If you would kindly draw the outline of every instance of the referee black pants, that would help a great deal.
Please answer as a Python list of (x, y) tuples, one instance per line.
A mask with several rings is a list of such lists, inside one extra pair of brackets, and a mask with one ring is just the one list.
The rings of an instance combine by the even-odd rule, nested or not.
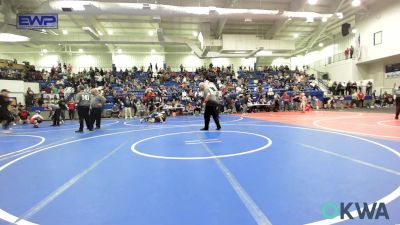
[(58, 126), (60, 125), (60, 121), (61, 109), (57, 109), (54, 111), (53, 120), (53, 126)]
[(400, 110), (400, 99), (396, 99), (396, 117), (394, 118), (398, 119), (399, 118)]
[(83, 123), (85, 120), (86, 126), (89, 130), (93, 129), (91, 125), (89, 114), (89, 107), (87, 106), (78, 106), (79, 126), (79, 131), (83, 131)]
[(96, 128), (100, 128), (101, 124), (101, 120), (102, 108), (92, 108), (90, 112), (90, 117), (91, 125), (92, 129), (94, 127), (94, 123), (96, 123)]
[(219, 120), (219, 115), (218, 106), (206, 106), (205, 109), (204, 116), (204, 120), (205, 126), (204, 124), (204, 129), (208, 129), (209, 127), (210, 120), (211, 116), (212, 116), (217, 127), (217, 128), (221, 128)]

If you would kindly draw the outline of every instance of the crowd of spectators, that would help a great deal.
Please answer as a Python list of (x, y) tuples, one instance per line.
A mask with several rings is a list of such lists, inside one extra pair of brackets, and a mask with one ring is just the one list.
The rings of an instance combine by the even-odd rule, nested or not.
[[(99, 89), (101, 94), (107, 98), (112, 116), (124, 117), (139, 116), (151, 111), (154, 106), (160, 110), (170, 109), (167, 113), (200, 113), (202, 108), (202, 94), (198, 89), (198, 84), (206, 80), (214, 83), (219, 89), (221, 112), (237, 113), (263, 111), (297, 110), (300, 103), (300, 94), (305, 91), (310, 101), (316, 107), (322, 95), (313, 75), (308, 75), (304, 70), (300, 71), (297, 67), (293, 72), (286, 66), (266, 66), (255, 71), (252, 67), (239, 67), (235, 72), (232, 66), (215, 67), (211, 64), (207, 67), (203, 66), (190, 73), (181, 65), (179, 71), (175, 72), (168, 67), (164, 69), (152, 64), (146, 67), (133, 67), (129, 69), (117, 71), (105, 70), (96, 67), (73, 74), (70, 65), (60, 64), (49, 71), (31, 71), (35, 76), (24, 76), (30, 80), (38, 80), (41, 85), (41, 93), (34, 93), (29, 89), (26, 94), (26, 107), (41, 106), (45, 103), (51, 102), (56, 103), (62, 101), (67, 104), (73, 97), (73, 93), (65, 93), (67, 89), (71, 92), (71, 90), (77, 90), (78, 85), (83, 85), (89, 89), (95, 87)], [(131, 108), (131, 110), (124, 110), (124, 108)]]
[(54, 104), (67, 105), (63, 111), (69, 111), (70, 118), (74, 118), (73, 98), (79, 85), (85, 86), (88, 90), (92, 88), (98, 88), (101, 95), (105, 96), (108, 102), (107, 107), (110, 116), (124, 118), (142, 117), (155, 110), (164, 111), (168, 114), (197, 114), (202, 112), (202, 93), (198, 88), (198, 83), (206, 81), (212, 82), (219, 88), (220, 104), (220, 111), (230, 113), (246, 113), (262, 111), (280, 111), (299, 110), (303, 93), (305, 93), (309, 107), (314, 109), (325, 108), (363, 107), (371, 105), (363, 103), (367, 96), (372, 96), (375, 107), (381, 107), (390, 103), (393, 98), (390, 94), (384, 93), (381, 97), (376, 95), (376, 91), (372, 91), (372, 81), (366, 84), (364, 90), (355, 82), (341, 82), (331, 81), (325, 84), (332, 95), (324, 96), (314, 75), (307, 74), (307, 68), (291, 70), (286, 66), (266, 66), (255, 70), (250, 67), (239, 67), (236, 72), (231, 66), (216, 67), (211, 64), (207, 67), (203, 66), (190, 73), (181, 65), (179, 71), (173, 71), (169, 68), (160, 68), (151, 64), (146, 67), (135, 67), (119, 71), (105, 70), (95, 67), (73, 74), (71, 66), (64, 63), (52, 68), (49, 72), (45, 71), (30, 71), (31, 76), (25, 75), (23, 79), (39, 81), (41, 88), (40, 93), (34, 93), (29, 87), (25, 96), (25, 103), (28, 108), (35, 106), (41, 107), (49, 103)]
[[(350, 108), (358, 107), (363, 108), (363, 107), (378, 108), (389, 107), (393, 106), (394, 102), (394, 96), (386, 91), (384, 91), (381, 95), (377, 94), (376, 90), (373, 90), (373, 81), (368, 81), (364, 83), (362, 81), (357, 83), (358, 82), (347, 81), (349, 82), (339, 82), (331, 80), (326, 84), (330, 93), (331, 93), (331, 97), (328, 99), (333, 103), (343, 103), (344, 107), (345, 105)], [(346, 100), (349, 100), (347, 105), (343, 102)], [(370, 102), (367, 104), (363, 104), (367, 100)]]

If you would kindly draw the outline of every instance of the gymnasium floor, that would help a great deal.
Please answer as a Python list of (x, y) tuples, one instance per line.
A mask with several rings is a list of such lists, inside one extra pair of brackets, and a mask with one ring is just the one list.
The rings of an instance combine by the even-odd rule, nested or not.
[[(166, 124), (140, 124), (138, 120), (104, 120), (102, 130), (76, 135), (77, 122), (67, 121), (65, 125), (55, 128), (46, 123), (39, 129), (19, 126), (15, 127), (12, 135), (0, 135), (0, 224), (83, 225), (232, 225), (271, 224), (278, 225), (319, 224), (372, 224), (389, 225), (400, 224), (400, 122), (393, 119), (394, 114), (342, 112), (312, 112), (304, 114), (292, 112), (288, 113), (265, 113), (222, 116), (223, 131), (216, 131), (212, 122), (210, 132), (199, 132), (203, 121), (201, 116), (169, 117)], [(341, 203), (355, 202), (364, 203), (382, 202), (386, 204), (390, 219), (370, 220), (356, 218), (352, 220), (326, 219), (322, 214), (321, 208), (327, 203)], [(352, 215), (357, 215), (352, 206)]]

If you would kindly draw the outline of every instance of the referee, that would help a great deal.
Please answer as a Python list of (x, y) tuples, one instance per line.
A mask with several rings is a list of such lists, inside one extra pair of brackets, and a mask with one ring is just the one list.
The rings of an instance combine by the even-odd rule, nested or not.
[(86, 127), (87, 127), (89, 131), (93, 131), (92, 123), (91, 123), (89, 115), (90, 105), (90, 101), (91, 97), (90, 94), (84, 91), (84, 86), (80, 85), (78, 88), (79, 92), (76, 96), (75, 101), (78, 107), (79, 124), (80, 124), (79, 130), (75, 131), (77, 133), (82, 133), (83, 131), (83, 122), (85, 119)]
[(94, 129), (100, 129), (101, 123), (101, 118), (102, 110), (103, 106), (106, 101), (106, 100), (103, 96), (99, 95), (98, 90), (95, 88), (94, 87), (91, 91), (92, 97), (90, 102), (91, 106), (90, 115), (91, 126), (92, 128), (94, 127), (94, 123), (96, 123), (96, 128)]
[[(396, 112), (395, 119), (397, 120), (399, 119), (400, 109), (400, 84), (398, 88), (398, 89), (394, 91), (395, 93), (396, 100), (395, 98), (396, 106)], [(395, 83), (394, 88), (396, 85)]]
[(219, 114), (218, 108), (219, 104), (217, 94), (218, 96), (218, 91), (216, 87), (213, 85), (209, 85), (203, 82), (199, 84), (199, 88), (203, 93), (204, 100), (205, 104), (204, 121), (205, 125), (204, 126), (201, 130), (205, 131), (209, 129), (210, 117), (212, 116), (217, 127), (217, 130), (221, 130), (221, 126), (219, 121), (219, 117), (218, 112)]

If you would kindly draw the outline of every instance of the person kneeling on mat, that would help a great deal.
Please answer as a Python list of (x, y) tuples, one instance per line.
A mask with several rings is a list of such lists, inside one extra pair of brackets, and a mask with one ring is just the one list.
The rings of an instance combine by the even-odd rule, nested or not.
[(50, 126), (60, 126), (61, 109), (59, 105), (57, 104), (55, 104), (49, 103), (44, 105), (53, 113), (52, 118), (53, 124)]
[(164, 123), (166, 120), (166, 116), (165, 112), (160, 112), (162, 113), (156, 112), (152, 112), (149, 116), (142, 119), (141, 120), (140, 122), (142, 123), (142, 122), (159, 123)]
[(29, 122), (34, 125), (34, 128), (39, 128), (39, 124), (42, 123), (43, 119), (44, 120), (42, 116), (40, 115), (40, 111), (36, 111), (35, 115), (34, 115), (30, 118)]

